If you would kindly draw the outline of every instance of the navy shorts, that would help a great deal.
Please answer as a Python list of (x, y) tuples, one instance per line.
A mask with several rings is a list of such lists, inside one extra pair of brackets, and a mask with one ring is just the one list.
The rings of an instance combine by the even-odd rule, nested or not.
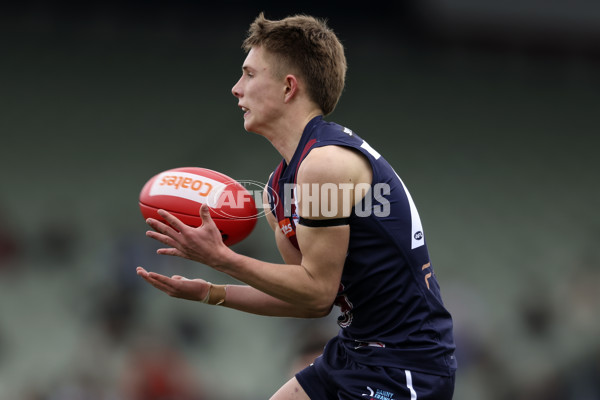
[(442, 376), (396, 368), (372, 366), (358, 363), (336, 352), (330, 352), (326, 350), (323, 355), (318, 357), (313, 364), (296, 374), (296, 378), (311, 400), (348, 400), (352, 399), (379, 400), (451, 400), (454, 392), (455, 375), (447, 376)]

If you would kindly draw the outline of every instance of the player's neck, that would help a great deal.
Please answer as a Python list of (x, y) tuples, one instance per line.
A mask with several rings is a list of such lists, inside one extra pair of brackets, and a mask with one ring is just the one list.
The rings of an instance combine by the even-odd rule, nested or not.
[(293, 156), (298, 146), (305, 128), (310, 121), (317, 116), (323, 113), (318, 110), (311, 111), (313, 112), (306, 113), (299, 118), (290, 118), (282, 119), (282, 125), (277, 129), (276, 133), (267, 138), (282, 156), (288, 164)]

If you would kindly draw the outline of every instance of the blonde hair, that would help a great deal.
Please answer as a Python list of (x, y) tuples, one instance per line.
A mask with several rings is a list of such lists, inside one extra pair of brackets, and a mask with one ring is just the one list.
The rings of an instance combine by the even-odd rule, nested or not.
[(304, 79), (310, 99), (316, 103), (325, 115), (330, 114), (335, 108), (344, 88), (347, 65), (343, 47), (334, 32), (327, 26), (325, 21), (306, 15), (297, 15), (278, 20), (267, 20), (262, 12), (250, 26), (247, 37), (244, 41), (242, 47), (248, 53), (253, 46), (260, 46), (277, 59), (277, 69), (281, 74), (294, 73)]

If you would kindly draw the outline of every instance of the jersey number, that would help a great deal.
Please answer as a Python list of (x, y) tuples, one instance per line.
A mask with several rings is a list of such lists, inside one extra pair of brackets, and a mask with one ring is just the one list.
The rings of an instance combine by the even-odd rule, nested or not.
[(345, 294), (341, 294), (344, 288), (343, 284), (340, 283), (338, 294), (335, 300), (334, 305), (339, 306), (341, 314), (339, 315), (337, 320), (338, 324), (341, 328), (345, 328), (351, 325), (353, 317), (352, 313), (353, 305)]
[[(425, 276), (425, 282), (427, 286), (428, 290), (430, 290), (429, 278), (430, 279), (432, 275), (432, 273), (430, 270)], [(422, 266), (422, 271), (423, 271), (431, 266), (431, 262), (426, 264)]]

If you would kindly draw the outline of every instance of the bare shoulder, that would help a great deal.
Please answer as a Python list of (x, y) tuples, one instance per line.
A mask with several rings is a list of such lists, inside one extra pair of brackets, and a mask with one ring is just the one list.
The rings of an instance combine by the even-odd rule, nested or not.
[(369, 162), (363, 154), (356, 150), (341, 146), (329, 145), (312, 149), (302, 163), (298, 171), (297, 183), (350, 183), (354, 184), (363, 183), (371, 183), (372, 170)]
[(372, 170), (369, 161), (359, 152), (350, 148), (330, 145), (314, 149), (309, 153), (300, 166), (296, 182), (297, 208), (298, 215), (304, 218), (319, 219), (348, 217), (351, 213), (351, 207), (363, 198), (372, 182)]

